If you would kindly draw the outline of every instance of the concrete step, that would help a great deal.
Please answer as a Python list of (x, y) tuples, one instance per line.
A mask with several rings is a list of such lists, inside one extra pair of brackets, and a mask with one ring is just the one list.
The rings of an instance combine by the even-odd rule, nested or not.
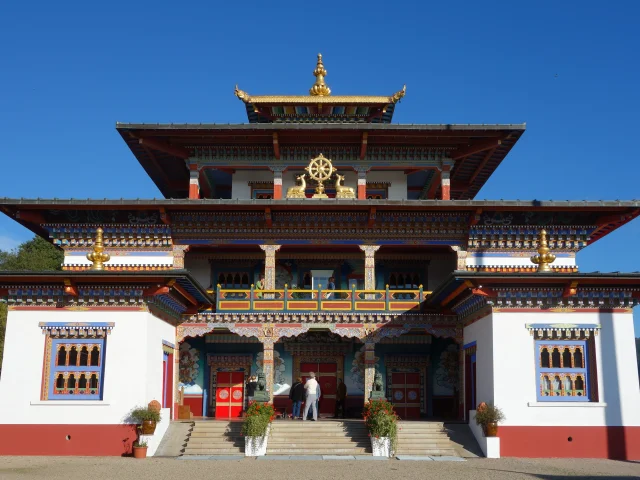
[(363, 455), (371, 452), (371, 449), (360, 448), (340, 449), (336, 448), (326, 449), (320, 447), (314, 448), (286, 448), (282, 449), (276, 448), (273, 449), (268, 447), (267, 451), (267, 455)]

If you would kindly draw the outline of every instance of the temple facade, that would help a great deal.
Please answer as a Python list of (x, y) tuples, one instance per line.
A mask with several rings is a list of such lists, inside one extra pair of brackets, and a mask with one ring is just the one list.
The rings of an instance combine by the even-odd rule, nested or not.
[(391, 124), (394, 109), (406, 95), (406, 86), (387, 96), (335, 96), (325, 81), (326, 71), (319, 54), (309, 95), (252, 95), (236, 86), (235, 94), (247, 110), (247, 124), (116, 124), (117, 131), (165, 198), (160, 200), (0, 199), (0, 211), (65, 251), (60, 272), (0, 272), (0, 299), (10, 305), (0, 386), (0, 454), (120, 455), (129, 451), (136, 432), (126, 419), (131, 408), (157, 400), (165, 417), (153, 442), (159, 442), (171, 419), (204, 417), (214, 419), (239, 419), (247, 405), (246, 382), (251, 375), (265, 374), (269, 396), (279, 413), (292, 413), (288, 393), (295, 379), (316, 372), (322, 391), (320, 416), (334, 415), (338, 379), (348, 386), (347, 416), (358, 419), (371, 391), (375, 373), (381, 373), (386, 394), (403, 420), (471, 422), (479, 402), (496, 403), (507, 416), (499, 431), (501, 456), (640, 458), (640, 397), (631, 311), (640, 297), (640, 273), (581, 273), (577, 253), (640, 215), (639, 201), (480, 201), (473, 198), (524, 133), (525, 125)]

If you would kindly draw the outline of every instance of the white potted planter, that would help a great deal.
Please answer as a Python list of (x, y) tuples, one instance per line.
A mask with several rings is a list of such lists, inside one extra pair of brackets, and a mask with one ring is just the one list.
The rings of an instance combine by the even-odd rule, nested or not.
[(252, 436), (247, 436), (244, 438), (245, 442), (245, 456), (248, 457), (265, 456), (266, 454), (268, 441), (270, 430), (270, 425), (267, 429), (266, 435), (258, 437)]
[(384, 437), (376, 438), (372, 436), (371, 439), (372, 448), (373, 456), (384, 457), (390, 457), (392, 453), (391, 450), (391, 439), (388, 437)]

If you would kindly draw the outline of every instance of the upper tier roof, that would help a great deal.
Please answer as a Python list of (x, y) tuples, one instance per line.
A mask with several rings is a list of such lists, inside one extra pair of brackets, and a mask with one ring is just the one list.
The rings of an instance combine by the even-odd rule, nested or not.
[(316, 82), (309, 91), (309, 95), (250, 95), (236, 86), (235, 91), (236, 96), (245, 103), (249, 122), (254, 123), (385, 123), (390, 123), (396, 103), (406, 94), (406, 86), (401, 90), (390, 96), (331, 96), (331, 89), (324, 83), (324, 78), (327, 74), (322, 61), (322, 55), (318, 54), (317, 64), (313, 74), (316, 78)]
[[(117, 123), (116, 128), (147, 173), (166, 198), (188, 198), (189, 174), (187, 163), (190, 158), (207, 157), (200, 166), (212, 169), (265, 169), (271, 166), (284, 166), (294, 169), (301, 169), (308, 165), (309, 159), (322, 153), (330, 157), (337, 168), (350, 168), (360, 165), (373, 169), (405, 170), (408, 174), (430, 168), (426, 156), (444, 154), (455, 162), (451, 174), (451, 199), (470, 199), (474, 197), (525, 131), (525, 124), (486, 125), (482, 124), (468, 125), (436, 124), (429, 125), (343, 124), (226, 124), (133, 124)], [(423, 178), (422, 182), (426, 187), (430, 178)]]

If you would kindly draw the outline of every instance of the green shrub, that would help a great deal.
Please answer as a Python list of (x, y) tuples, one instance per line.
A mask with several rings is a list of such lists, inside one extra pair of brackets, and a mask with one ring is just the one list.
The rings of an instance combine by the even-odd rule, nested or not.
[(250, 437), (261, 437), (266, 435), (269, 425), (275, 418), (276, 413), (272, 404), (262, 404), (258, 402), (252, 402), (247, 410), (244, 422), (242, 426), (242, 435)]
[(130, 412), (130, 416), (135, 422), (141, 423), (144, 421), (151, 421), (160, 422), (161, 418), (160, 412), (154, 410), (147, 407), (136, 407)]
[(492, 404), (487, 404), (483, 402), (478, 405), (476, 412), (476, 423), (481, 426), (485, 427), (489, 424), (494, 423), (498, 424), (506, 418), (500, 408)]
[(398, 417), (391, 403), (386, 400), (372, 400), (364, 406), (363, 416), (370, 436), (377, 438), (385, 437), (389, 437), (391, 441), (391, 451), (395, 452), (397, 447), (398, 421)]

